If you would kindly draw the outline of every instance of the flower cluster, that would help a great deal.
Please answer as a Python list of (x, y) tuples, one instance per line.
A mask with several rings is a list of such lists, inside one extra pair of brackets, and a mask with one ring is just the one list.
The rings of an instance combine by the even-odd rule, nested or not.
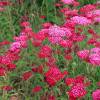
[[(7, 93), (12, 90), (18, 91), (17, 90), (18, 87), (22, 88), (17, 92), (22, 92), (22, 94), (28, 94), (31, 96), (35, 96), (35, 92), (36, 93), (38, 94), (36, 98), (37, 99), (40, 93), (41, 100), (56, 100), (56, 97), (63, 97), (64, 94), (68, 96), (69, 100), (75, 100), (84, 98), (87, 94), (94, 90), (94, 88), (92, 90), (88, 91), (88, 86), (92, 85), (94, 86), (94, 79), (99, 82), (97, 84), (99, 88), (100, 86), (99, 77), (98, 73), (99, 73), (98, 69), (94, 70), (91, 69), (95, 67), (93, 67), (89, 69), (90, 65), (93, 66), (100, 66), (100, 35), (94, 29), (98, 24), (100, 21), (100, 10), (99, 10), (97, 5), (95, 4), (89, 4), (84, 6), (79, 9), (75, 9), (81, 4), (76, 0), (60, 0), (60, 2), (55, 4), (56, 7), (61, 7), (59, 11), (59, 12), (64, 14), (65, 18), (64, 20), (65, 22), (61, 25), (54, 24), (50, 22), (48, 22), (42, 23), (42, 29), (35, 33), (32, 30), (30, 22), (24, 19), (28, 19), (24, 16), (23, 18), (24, 20), (20, 22), (21, 30), (19, 35), (13, 37), (13, 41), (11, 43), (7, 40), (0, 42), (0, 48), (1, 48), (5, 49), (6, 45), (8, 46), (9, 44), (9, 47), (4, 54), (0, 55), (0, 80), (4, 80), (3, 85), (2, 87), (0, 83), (1, 88), (4, 92), (7, 91)], [(92, 94), (91, 97), (95, 100), (100, 100), (100, 89), (96, 89)], [(11, 3), (7, 2), (0, 1), (0, 11), (3, 11), (4, 7), (9, 5)], [(43, 15), (39, 17), (41, 18), (41, 20), (47, 19), (45, 18), (47, 17)], [(16, 72), (18, 72), (18, 75), (15, 75)], [(86, 69), (82, 68), (85, 66)], [(26, 89), (24, 91), (24, 88), (28, 88)], [(9, 85), (10, 83), (11, 81), (11, 85)], [(29, 92), (30, 90), (31, 88), (31, 92)], [(29, 84), (29, 86), (26, 85)], [(26, 52), (28, 53), (23, 53)], [(63, 98), (66, 99), (68, 98)]]
[(88, 59), (88, 62), (94, 65), (100, 65), (100, 48), (93, 48), (90, 50), (86, 50), (78, 51), (78, 53), (77, 53), (80, 58), (86, 60)]

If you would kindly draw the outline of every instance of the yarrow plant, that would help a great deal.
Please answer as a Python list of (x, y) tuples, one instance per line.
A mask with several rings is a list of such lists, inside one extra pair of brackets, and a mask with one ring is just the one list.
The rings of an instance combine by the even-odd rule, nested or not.
[[(80, 7), (80, 2), (77, 0), (59, 0), (59, 2), (54, 2), (57, 4), (54, 4), (56, 8), (59, 17), (60, 12), (63, 16), (63, 23), (59, 25), (59, 24), (47, 21), (48, 22), (44, 22), (48, 19), (44, 14), (40, 15), (41, 24), (41, 28), (37, 32), (33, 31), (33, 27), (31, 23), (32, 22), (31, 18), (26, 16), (22, 16), (20, 23), (20, 31), (18, 36), (14, 34), (12, 42), (5, 40), (0, 42), (0, 95), (1, 100), (7, 100), (14, 97), (19, 100), (57, 100), (100, 100), (100, 66), (100, 36), (97, 30), (99, 26), (100, 18), (100, 12), (98, 4), (88, 4)], [(0, 1), (0, 13), (6, 13), (6, 6), (14, 6), (13, 2), (6, 2)], [(18, 0), (18, 5), (22, 5), (24, 2), (24, 0)], [(41, 5), (44, 6), (44, 0)], [(46, 4), (46, 10), (48, 7)], [(97, 89), (95, 88), (97, 84)], [(34, 14), (31, 15), (34, 16)]]

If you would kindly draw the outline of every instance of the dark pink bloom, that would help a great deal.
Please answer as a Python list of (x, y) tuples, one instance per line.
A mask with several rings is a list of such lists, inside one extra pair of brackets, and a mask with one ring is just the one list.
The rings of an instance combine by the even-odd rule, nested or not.
[(86, 5), (82, 7), (81, 6), (80, 12), (83, 13), (87, 13), (88, 12), (96, 9), (96, 6), (92, 5), (93, 4), (90, 4)]
[(71, 48), (73, 44), (73, 42), (69, 40), (62, 40), (60, 43), (61, 46), (65, 48), (67, 48), (65, 47)]
[(92, 96), (93, 100), (100, 100), (100, 89), (95, 90), (92, 94)]
[(82, 59), (86, 59), (89, 55), (89, 50), (81, 50), (83, 51), (78, 51), (77, 53), (78, 57)]
[(85, 96), (87, 92), (85, 89), (84, 85), (81, 83), (77, 83), (77, 84), (73, 86), (69, 92), (68, 91), (69, 97), (73, 98), (71, 97), (75, 98), (79, 98)]

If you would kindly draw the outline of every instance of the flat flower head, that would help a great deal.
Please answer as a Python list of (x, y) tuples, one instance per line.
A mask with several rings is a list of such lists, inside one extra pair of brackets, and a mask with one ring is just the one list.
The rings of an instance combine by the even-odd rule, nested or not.
[(98, 54), (99, 56), (100, 52), (100, 48), (99, 48), (95, 47), (97, 48), (92, 48), (90, 52), (92, 53), (90, 54)]
[(65, 4), (73, 4), (74, 0), (60, 0)]
[(85, 96), (87, 92), (86, 91), (84, 85), (81, 83), (77, 83), (79, 84), (74, 85), (69, 92), (69, 96), (75, 98), (79, 98)]
[(100, 100), (100, 89), (95, 90), (92, 94), (92, 96), (93, 100)]
[(31, 78), (32, 76), (32, 72), (30, 71), (26, 71), (28, 72), (24, 72), (22, 76), (22, 79), (26, 81), (27, 80)]
[(77, 53), (78, 57), (82, 59), (86, 59), (89, 55), (89, 50), (81, 50), (83, 51), (78, 51)]
[(5, 76), (6, 72), (6, 70), (4, 68), (0, 67), (0, 76)]
[(49, 33), (47, 33), (51, 36), (57, 37), (61, 36), (60, 37), (66, 36), (66, 34), (70, 32), (70, 30), (66, 28), (57, 26), (58, 25), (54, 25), (49, 28)]
[(13, 89), (13, 87), (8, 85), (4, 86), (1, 88), (5, 91), (9, 91)]
[(70, 20), (76, 24), (86, 26), (91, 24), (92, 23), (91, 20), (86, 18), (87, 17), (79, 16), (75, 16), (71, 18), (72, 19)]
[(42, 87), (40, 86), (35, 86), (32, 90), (33, 93), (36, 93), (41, 91), (42, 89)]
[(100, 55), (96, 54), (91, 54), (89, 57), (89, 61), (91, 64), (99, 66), (100, 64)]
[(45, 77), (47, 82), (50, 86), (54, 86), (57, 82), (63, 78), (64, 78), (64, 77), (67, 73), (68, 72), (61, 73), (61, 71), (56, 67), (50, 67), (50, 69), (45, 73)]

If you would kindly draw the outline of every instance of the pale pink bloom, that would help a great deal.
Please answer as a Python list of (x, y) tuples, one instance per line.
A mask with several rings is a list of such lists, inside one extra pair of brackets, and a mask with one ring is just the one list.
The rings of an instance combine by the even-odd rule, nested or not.
[(76, 24), (83, 25), (87, 25), (91, 24), (91, 20), (90, 20), (85, 17), (79, 16), (75, 16), (71, 18), (71, 21), (75, 23)]
[(72, 35), (71, 31), (67, 28), (63, 27), (60, 27), (56, 25), (53, 25), (55, 26), (51, 26), (49, 29), (49, 33), (48, 31), (49, 37), (49, 41), (54, 44), (57, 43), (59, 43), (62, 39), (63, 41), (63, 37), (67, 36), (68, 33), (68, 37)]
[(91, 54), (89, 57), (89, 62), (94, 65), (100, 65), (100, 55), (96, 54)]
[(90, 52), (92, 53), (90, 54), (96, 54), (100, 55), (100, 48), (92, 48)]
[(21, 47), (21, 43), (19, 42), (15, 42), (11, 44), (10, 50), (12, 51), (16, 51), (16, 49), (20, 49)]
[(6, 11), (5, 10), (5, 8), (1, 7), (0, 8), (0, 12)]
[(100, 89), (98, 89), (92, 93), (92, 96), (93, 100), (100, 100)]
[(53, 44), (57, 44), (61, 41), (64, 40), (60, 37), (50, 37), (48, 38), (51, 43)]
[(92, 11), (91, 11), (87, 13), (87, 17), (95, 17), (100, 16), (100, 10), (94, 10)]
[(100, 22), (100, 17), (97, 17), (95, 18), (94, 19), (95, 22)]
[(71, 33), (69, 29), (62, 27), (60, 27), (56, 25), (52, 26), (49, 28), (49, 30), (48, 34), (51, 36), (55, 36), (56, 37), (61, 36), (59, 37), (67, 36), (65, 35)]
[(86, 59), (89, 55), (89, 50), (81, 50), (83, 51), (78, 51), (77, 53), (78, 57), (82, 59)]
[(73, 4), (74, 0), (60, 0), (65, 4)]
[(98, 16), (100, 16), (100, 10), (95, 10), (91, 12), (93, 13), (91, 14), (94, 14)]

